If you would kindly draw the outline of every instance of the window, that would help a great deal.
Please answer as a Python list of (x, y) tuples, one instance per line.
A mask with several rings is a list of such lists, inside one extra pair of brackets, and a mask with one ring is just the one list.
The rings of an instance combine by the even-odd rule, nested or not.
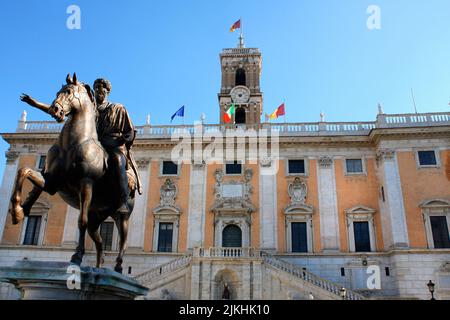
[(351, 174), (352, 173), (364, 173), (362, 159), (346, 159), (346, 172)]
[(301, 160), (288, 160), (288, 173), (291, 174), (305, 174), (305, 162), (302, 158)]
[(446, 216), (430, 216), (430, 220), (433, 238), (434, 246), (434, 248), (450, 248), (450, 240), (449, 233)]
[(370, 252), (371, 250), (370, 245), (370, 241), (369, 224), (366, 220), (362, 222), (353, 222), (354, 233), (355, 249), (356, 252)]
[(27, 220), (27, 222), (25, 234), (23, 242), (24, 245), (38, 245), (42, 216), (38, 215), (30, 215)]
[(173, 223), (168, 223), (160, 222), (159, 225), (158, 246), (158, 252), (172, 252), (173, 227)]
[(345, 210), (347, 223), (347, 235), (349, 242), (349, 252), (372, 252), (376, 251), (376, 244), (374, 216), (376, 212), (375, 209), (362, 205), (358, 205)]
[(222, 246), (225, 247), (241, 247), (242, 245), (242, 232), (240, 228), (238, 226), (234, 225), (228, 225), (223, 229), (222, 234)]
[(227, 163), (225, 167), (225, 174), (242, 174), (242, 164), (237, 161), (232, 162), (234, 163)]
[(237, 86), (239, 85), (246, 86), (246, 74), (244, 69), (240, 68), (238, 70), (237, 68), (235, 79), (235, 85)]
[(101, 225), (100, 229), (100, 233), (102, 240), (102, 244), (103, 250), (107, 251), (111, 251), (112, 249), (113, 239), (114, 223), (112, 222), (103, 222)]
[(292, 222), (291, 225), (292, 248), (292, 252), (308, 252), (307, 239), (307, 226), (306, 222)]
[(420, 166), (435, 166), (437, 165), (437, 161), (435, 151), (431, 150), (432, 151), (418, 151), (418, 157)]
[(178, 173), (178, 165), (175, 163), (171, 161), (163, 161), (162, 166), (162, 175), (177, 175)]
[(433, 249), (450, 248), (449, 230), (448, 227), (450, 224), (450, 201), (446, 199), (437, 199), (426, 200), (422, 202), (419, 206), (422, 210), (424, 217), (425, 228), (427, 239), (428, 248)]
[(47, 156), (43, 155), (42, 156), (41, 155), (39, 159), (38, 168), (39, 170), (43, 170), (45, 167), (46, 157)]
[(284, 211), (286, 234), (286, 248), (287, 252), (313, 252), (312, 218), (314, 210), (312, 206), (304, 204), (297, 203), (289, 205)]

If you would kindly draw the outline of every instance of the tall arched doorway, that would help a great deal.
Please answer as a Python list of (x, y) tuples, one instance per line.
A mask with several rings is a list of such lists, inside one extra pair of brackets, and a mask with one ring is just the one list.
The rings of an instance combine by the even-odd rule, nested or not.
[(246, 122), (246, 116), (245, 109), (243, 107), (239, 107), (236, 109), (235, 118), (235, 123), (238, 124), (245, 124)]
[(222, 247), (242, 247), (242, 232), (240, 228), (238, 226), (234, 225), (228, 225), (223, 229), (222, 234)]

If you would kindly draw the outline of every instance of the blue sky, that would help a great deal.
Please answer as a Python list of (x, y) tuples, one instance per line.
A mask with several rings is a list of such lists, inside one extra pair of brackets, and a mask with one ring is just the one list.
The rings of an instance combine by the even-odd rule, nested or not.
[[(217, 123), (219, 119), (217, 95), (220, 85), (219, 54), (223, 48), (236, 46), (238, 33), (229, 33), (229, 27), (242, 16), (246, 47), (259, 47), (263, 55), (262, 88), (264, 95), (264, 111), (270, 113), (285, 99), (288, 122), (319, 121), (319, 112), (324, 111), (327, 121), (371, 121), (375, 119), (378, 102), (382, 103), (385, 113), (401, 113), (414, 112), (409, 88), (413, 88), (419, 112), (449, 111), (450, 93), (450, 0), (291, 0), (229, 0), (225, 1), (193, 0), (102, 1), (18, 0), (0, 2), (0, 37), (2, 44), (0, 55), (0, 99), (1, 103), (0, 132), (14, 132), (22, 110), (28, 111), (28, 120), (50, 120), (48, 116), (20, 102), (20, 93), (25, 92), (42, 101), (51, 102), (68, 72), (76, 71), (79, 79), (92, 84), (97, 77), (105, 77), (111, 80), (113, 87), (110, 100), (125, 104), (136, 126), (144, 123), (147, 114), (151, 114), (153, 124), (169, 124), (171, 115), (182, 105), (186, 105), (185, 123), (193, 123), (204, 111), (207, 123)], [(77, 4), (81, 10), (81, 30), (69, 30), (66, 26), (67, 6)], [(368, 6), (374, 4), (381, 8), (381, 30), (369, 30), (366, 25)], [(3, 174), (7, 144), (2, 140), (0, 144), (0, 170)], [(174, 124), (183, 123), (176, 117)]]

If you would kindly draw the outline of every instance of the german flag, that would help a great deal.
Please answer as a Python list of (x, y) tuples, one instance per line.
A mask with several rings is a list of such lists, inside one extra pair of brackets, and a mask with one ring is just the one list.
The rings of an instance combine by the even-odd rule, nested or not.
[(230, 29), (230, 32), (234, 32), (236, 28), (237, 29), (239, 28), (240, 30), (241, 25), (241, 21), (240, 19), (234, 23)]

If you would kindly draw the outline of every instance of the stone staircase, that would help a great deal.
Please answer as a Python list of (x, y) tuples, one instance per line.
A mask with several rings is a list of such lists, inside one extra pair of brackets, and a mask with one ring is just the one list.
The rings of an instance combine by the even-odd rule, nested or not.
[(193, 254), (186, 254), (182, 256), (135, 276), (135, 278), (139, 283), (148, 287), (161, 289), (166, 281), (169, 286), (171, 279), (173, 274), (186, 272), (186, 270), (192, 263), (192, 259), (203, 259), (219, 261), (222, 260), (226, 261), (231, 259), (235, 261), (245, 260), (259, 261), (261, 265), (271, 269), (271, 272), (290, 277), (291, 281), (295, 279), (299, 281), (299, 287), (310, 288), (327, 299), (342, 300), (363, 300), (367, 299), (365, 296), (350, 289), (345, 289), (345, 296), (342, 298), (342, 287), (336, 283), (320, 277), (306, 270), (301, 267), (287, 262), (259, 249), (251, 248), (235, 248), (213, 247), (211, 248), (195, 248)]
[(165, 276), (173, 273), (189, 265), (192, 259), (192, 254), (187, 254), (172, 260), (168, 262), (157, 266), (134, 277), (136, 281), (141, 284), (147, 284), (159, 279)]
[(289, 263), (275, 257), (265, 252), (261, 252), (261, 256), (263, 260), (263, 262), (273, 267), (278, 270), (292, 275), (297, 278), (301, 281), (305, 281), (326, 291), (334, 295), (336, 299), (355, 300), (364, 300), (367, 298), (362, 295), (354, 291), (345, 288), (345, 297), (342, 299), (341, 292), (342, 287), (337, 284), (333, 282), (320, 277), (310, 272), (305, 270), (300, 267)]

